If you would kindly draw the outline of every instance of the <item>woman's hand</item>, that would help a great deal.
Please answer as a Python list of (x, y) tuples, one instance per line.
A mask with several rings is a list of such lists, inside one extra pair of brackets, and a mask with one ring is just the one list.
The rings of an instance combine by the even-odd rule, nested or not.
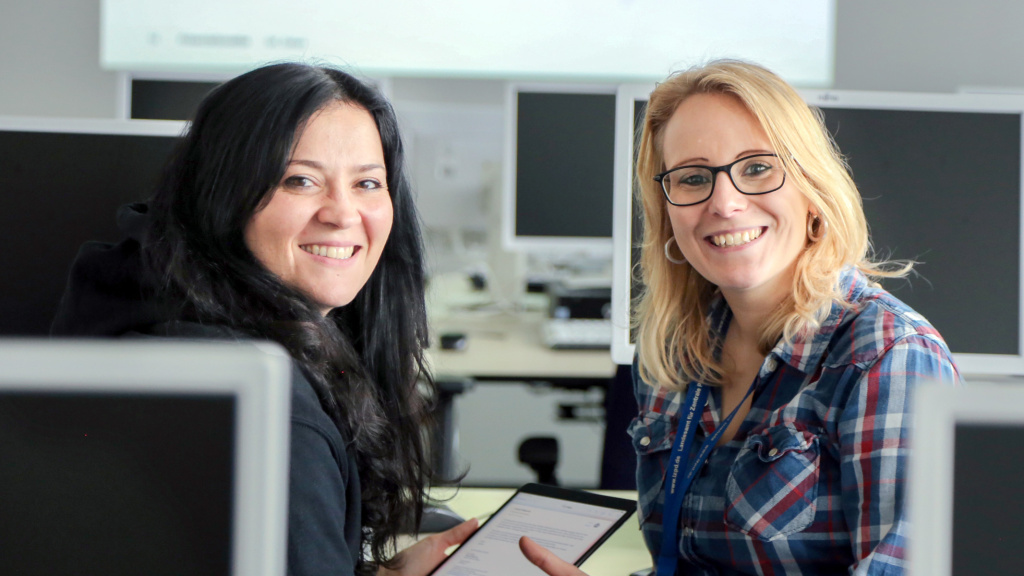
[(446, 550), (452, 546), (463, 543), (477, 528), (478, 524), (477, 518), (472, 518), (446, 531), (426, 537), (399, 553), (395, 570), (383, 568), (378, 569), (378, 576), (425, 576), (446, 558)]
[(550, 576), (586, 576), (586, 574), (573, 565), (559, 558), (553, 553), (528, 538), (524, 536), (519, 541), (520, 548), (526, 558), (544, 572)]

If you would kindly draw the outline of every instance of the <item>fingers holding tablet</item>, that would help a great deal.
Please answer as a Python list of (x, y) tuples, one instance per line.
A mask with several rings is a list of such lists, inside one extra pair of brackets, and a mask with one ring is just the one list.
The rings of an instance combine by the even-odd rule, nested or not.
[(431, 572), (439, 564), (447, 558), (447, 550), (462, 543), (478, 529), (478, 519), (471, 518), (443, 532), (437, 533), (424, 538), (400, 553), (398, 564), (394, 570), (382, 568), (378, 571), (379, 576), (423, 576)]
[(636, 501), (540, 484), (527, 484), (521, 488), (431, 574), (435, 576), (461, 576), (469, 573), (478, 576), (520, 576), (538, 572), (531, 563), (544, 562), (542, 569), (557, 570), (549, 573), (555, 576), (584, 574), (577, 570), (565, 571), (565, 566), (577, 566), (587, 559), (636, 509)]

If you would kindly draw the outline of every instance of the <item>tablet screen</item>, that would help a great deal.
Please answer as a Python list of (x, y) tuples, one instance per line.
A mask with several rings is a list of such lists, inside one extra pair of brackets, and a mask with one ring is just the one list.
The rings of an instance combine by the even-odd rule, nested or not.
[(632, 514), (637, 504), (630, 500), (537, 484), (529, 484), (519, 489), (510, 499), (458, 549), (431, 574), (435, 576), (516, 576), (543, 573), (529, 562), (520, 551), (518, 541), (524, 535), (550, 550), (562, 559), (578, 566)]

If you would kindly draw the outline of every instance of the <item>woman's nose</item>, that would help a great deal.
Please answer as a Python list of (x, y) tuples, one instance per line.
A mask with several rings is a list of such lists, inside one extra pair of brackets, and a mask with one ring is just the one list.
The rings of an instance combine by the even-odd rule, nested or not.
[(352, 192), (342, 191), (332, 191), (324, 196), (324, 201), (317, 213), (317, 219), (322, 223), (342, 228), (346, 228), (355, 225), (360, 219), (358, 205), (358, 200)]
[(721, 216), (728, 216), (745, 208), (749, 199), (738, 190), (727, 172), (723, 171), (715, 175), (715, 185), (710, 199), (708, 209)]

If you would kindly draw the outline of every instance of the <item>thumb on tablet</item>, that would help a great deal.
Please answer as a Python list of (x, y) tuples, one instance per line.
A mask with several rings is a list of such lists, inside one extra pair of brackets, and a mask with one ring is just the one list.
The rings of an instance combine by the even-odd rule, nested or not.
[(478, 528), (478, 520), (472, 518), (444, 532), (431, 535), (424, 538), (398, 554), (392, 568), (380, 568), (377, 576), (423, 576), (430, 572), (446, 558), (446, 549), (465, 541)]
[(525, 536), (519, 539), (519, 546), (524, 555), (528, 560), (550, 576), (586, 576), (586, 574), (571, 564), (559, 558), (553, 553)]
[(439, 534), (439, 539), (446, 548), (463, 543), (478, 527), (479, 521), (475, 518), (471, 518)]

